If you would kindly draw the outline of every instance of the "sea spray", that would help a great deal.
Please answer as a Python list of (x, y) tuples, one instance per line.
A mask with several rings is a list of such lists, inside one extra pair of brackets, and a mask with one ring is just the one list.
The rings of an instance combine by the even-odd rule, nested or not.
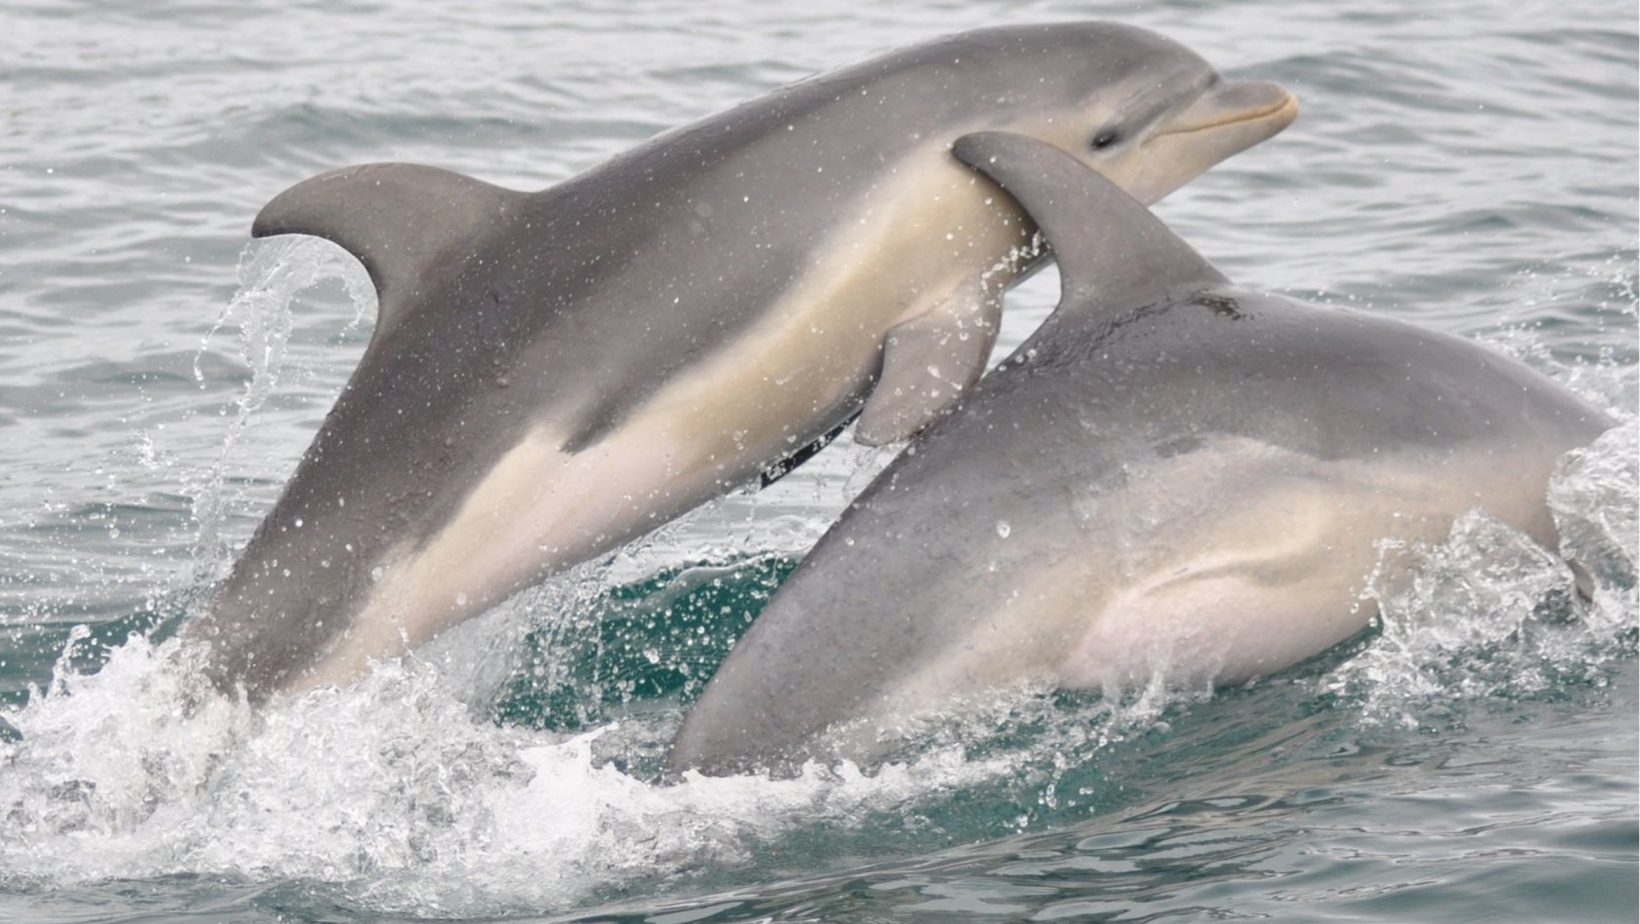
[(1396, 723), (1412, 728), (1461, 722), (1462, 705), (1512, 701), (1568, 684), (1605, 684), (1609, 670), (1633, 657), (1637, 624), (1635, 561), (1636, 508), (1640, 503), (1640, 475), (1636, 471), (1636, 423), (1631, 419), (1563, 458), (1547, 490), (1562, 546), (1553, 553), (1480, 509), (1460, 516), (1443, 542), (1434, 544), (1385, 542), (1362, 597), (1377, 609), (1377, 635), (1356, 655), (1318, 683), (1322, 689), (1357, 700), (1366, 721)]
[(231, 550), (224, 545), (223, 529), (231, 514), (246, 501), (239, 493), (229, 490), (229, 473), (246, 429), (283, 381), (293, 326), (292, 303), (299, 294), (328, 279), (341, 279), (355, 312), (345, 331), (358, 327), (376, 298), (367, 277), (332, 244), (310, 237), (283, 237), (246, 246), (238, 265), (239, 289), (202, 340), (193, 365), (194, 380), (204, 388), (205, 376), (201, 362), (218, 332), (232, 322), (238, 326), (238, 358), (250, 375), (241, 394), (237, 396), (214, 463), (190, 487), (198, 529), (192, 585), (201, 583), (214, 575), (230, 557)]

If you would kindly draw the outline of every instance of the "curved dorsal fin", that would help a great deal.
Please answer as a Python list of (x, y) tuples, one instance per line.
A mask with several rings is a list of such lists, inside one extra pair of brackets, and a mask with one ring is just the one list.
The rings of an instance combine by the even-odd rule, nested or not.
[(958, 138), (952, 154), (998, 183), (1037, 223), (1052, 250), (1061, 275), (1062, 305), (1092, 301), (1095, 306), (1128, 306), (1160, 298), (1169, 291), (1197, 284), (1205, 286), (1226, 282), (1225, 278), (1148, 210), (1119, 187), (1056, 146), (1026, 136), (1002, 132), (980, 132)]
[(327, 239), (343, 247), (364, 265), (376, 289), (379, 303), (376, 336), (392, 325), (430, 267), (446, 252), (469, 245), (481, 230), (505, 213), (511, 199), (524, 195), (443, 169), (411, 164), (387, 163), (351, 167), (320, 174), (282, 192), (261, 209), (252, 226), (253, 237), (301, 233)]

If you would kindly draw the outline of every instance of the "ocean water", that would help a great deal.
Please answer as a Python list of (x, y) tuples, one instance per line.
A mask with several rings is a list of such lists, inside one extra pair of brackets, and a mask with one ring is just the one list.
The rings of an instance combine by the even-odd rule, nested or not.
[[(1250, 918), (1308, 921), (1634, 921), (1640, 902), (1636, 550), (1637, 452), (1637, 31), (1634, 5), (1614, 2), (1087, 3), (585, 2), (178, 4), (13, 0), (0, 13), (0, 921), (24, 922), (525, 921), (1142, 921)], [(1041, 690), (1006, 691), (951, 718), (878, 770), (811, 764), (799, 777), (654, 780), (667, 740), (715, 664), (827, 522), (888, 458), (845, 439), (768, 492), (740, 492), (616, 553), (533, 590), (344, 691), (319, 691), (256, 715), (201, 696), (169, 634), (208, 593), (288, 476), (368, 339), (375, 302), (360, 268), (316, 241), (248, 242), (249, 219), (271, 195), (316, 171), (369, 160), (424, 161), (523, 189), (553, 184), (657, 132), (815, 72), (931, 36), (994, 23), (1113, 18), (1171, 34), (1232, 75), (1278, 79), (1301, 97), (1305, 114), (1283, 135), (1222, 165), (1158, 206), (1161, 216), (1240, 283), (1409, 320), (1492, 344), (1578, 390), (1624, 423), (1565, 462), (1549, 490), (1566, 548), (1544, 551), (1477, 511), (1437, 546), (1383, 549), (1418, 577), (1395, 592), (1362, 578), (1384, 617), (1354, 640), (1279, 675), (1230, 691), (1146, 689), (1118, 702)], [(1055, 280), (1046, 272), (1011, 294), (1000, 351), (1014, 347), (1053, 306)], [(1580, 599), (1560, 551), (1589, 566), (1593, 599)]]

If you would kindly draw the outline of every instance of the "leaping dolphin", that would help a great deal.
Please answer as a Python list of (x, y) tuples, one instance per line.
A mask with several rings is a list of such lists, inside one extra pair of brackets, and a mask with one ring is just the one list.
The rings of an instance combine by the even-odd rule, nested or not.
[(980, 374), (997, 331), (1001, 289), (1034, 261), (1030, 221), (946, 154), (961, 133), (1005, 127), (1059, 146), (1151, 202), (1215, 163), (1280, 131), (1297, 112), (1291, 96), (1275, 84), (1225, 81), (1189, 49), (1147, 31), (1097, 22), (987, 29), (923, 44), (802, 82), (658, 137), (559, 186), (521, 194), (431, 167), (389, 163), (324, 173), (277, 196), (255, 219), (253, 235), (310, 234), (334, 240), (364, 263), (380, 297), (377, 324), (366, 352), (280, 498), (204, 614), (186, 631), (210, 643), (213, 678), (258, 700), (275, 691), (350, 678), (372, 658), (395, 655), (549, 574), (614, 547), (755, 476), (861, 412), (860, 439), (878, 443), (904, 437), (937, 416)]
[(1455, 518), (1476, 505), (1555, 549), (1555, 530), (1545, 499), (1547, 479), (1561, 454), (1589, 442), (1613, 422), (1560, 386), (1481, 345), (1386, 319), (1235, 288), (1140, 204), (1058, 148), (1019, 135), (983, 132), (957, 141), (955, 156), (995, 180), (1039, 225), (1061, 269), (1062, 301), (1040, 329), (869, 485), (774, 595), (690, 710), (670, 752), (670, 767), (725, 773), (829, 752), (869, 757), (885, 732), (907, 717), (995, 686), (1042, 677), (1066, 687), (1117, 690), (1152, 678), (1231, 682), (1289, 666), (1353, 635), (1374, 612), (1357, 597), (1380, 539), (1435, 540), (1445, 536)]

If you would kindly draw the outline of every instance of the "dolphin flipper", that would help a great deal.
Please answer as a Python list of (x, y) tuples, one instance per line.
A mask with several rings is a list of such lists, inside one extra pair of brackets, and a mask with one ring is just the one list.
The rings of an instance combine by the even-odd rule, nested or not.
[(983, 132), (961, 136), (953, 145), (953, 156), (997, 182), (1037, 223), (1047, 240), (1061, 273), (1062, 304), (1084, 304), (1093, 310), (1112, 305), (1133, 306), (1152, 302), (1170, 291), (1226, 283), (1223, 276), (1128, 193), (1056, 146), (1027, 136), (1002, 132)]
[(364, 265), (377, 290), (379, 303), (376, 337), (395, 322), (399, 306), (407, 304), (429, 269), (449, 265), (440, 253), (465, 254), (472, 251), (472, 239), (506, 210), (510, 201), (525, 195), (449, 171), (415, 164), (387, 163), (350, 167), (321, 174), (287, 189), (269, 202), (255, 218), (251, 234), (257, 238), (285, 234), (305, 234), (327, 239), (343, 247)]
[(885, 338), (882, 370), (877, 383), (861, 413), (853, 438), (862, 445), (879, 446), (911, 437), (951, 407), (979, 379), (984, 370), (1000, 328), (1002, 293), (976, 281), (924, 314), (892, 327)]

